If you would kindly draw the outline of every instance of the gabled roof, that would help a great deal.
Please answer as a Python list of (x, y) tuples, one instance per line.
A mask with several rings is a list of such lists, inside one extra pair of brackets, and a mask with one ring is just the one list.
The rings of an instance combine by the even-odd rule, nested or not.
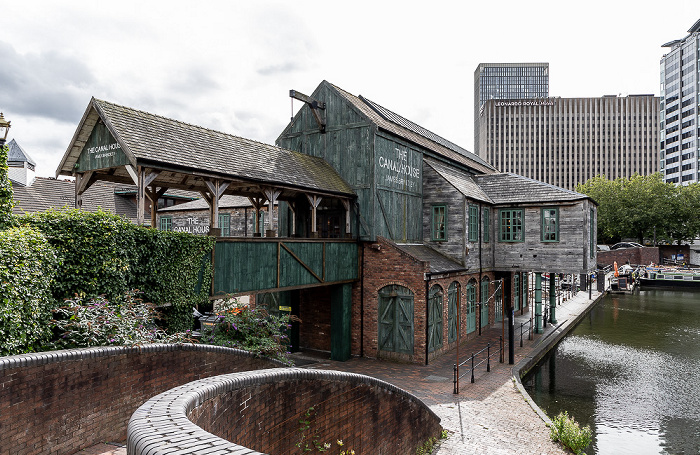
[(338, 92), (352, 105), (381, 129), (408, 141), (416, 144), (443, 157), (474, 169), (475, 171), (486, 173), (496, 171), (493, 167), (476, 155), (466, 150), (430, 131), (362, 96), (356, 96), (334, 85), (323, 81)]
[(477, 175), (472, 178), (494, 204), (540, 203), (555, 202), (572, 202), (591, 198), (586, 195), (514, 174), (506, 173), (497, 173), (495, 174)]
[[(203, 180), (211, 178), (228, 179), (244, 182), (238, 187), (239, 191), (247, 183), (258, 188), (262, 185), (313, 191), (325, 194), (353, 197), (354, 193), (350, 187), (329, 164), (322, 159), (175, 120), (101, 100), (92, 98), (69, 146), (57, 170), (56, 175), (73, 175), (74, 168), (97, 122), (103, 122), (118, 144), (132, 166), (144, 166), (164, 172), (156, 178), (158, 186), (191, 190), (207, 190)], [(103, 173), (110, 179), (127, 182), (131, 178), (122, 166)], [(192, 176), (186, 183), (182, 183), (182, 173)]]
[(8, 163), (13, 162), (24, 162), (28, 163), (33, 166), (36, 166), (36, 163), (16, 141), (17, 140), (13, 139), (8, 143), (9, 151), (7, 159)]
[[(75, 185), (73, 181), (49, 178), (37, 177), (30, 186), (14, 185), (13, 189), (15, 204), (13, 214), (30, 213), (52, 209), (75, 209)], [(123, 216), (135, 223), (137, 211), (135, 203), (130, 198), (121, 196), (114, 192), (123, 186), (111, 182), (97, 181), (83, 195), (83, 210), (93, 212), (99, 209)]]
[(493, 200), (482, 190), (474, 180), (471, 175), (461, 171), (453, 167), (428, 158), (425, 158), (424, 163), (432, 168), (466, 197), (483, 202), (493, 204)]

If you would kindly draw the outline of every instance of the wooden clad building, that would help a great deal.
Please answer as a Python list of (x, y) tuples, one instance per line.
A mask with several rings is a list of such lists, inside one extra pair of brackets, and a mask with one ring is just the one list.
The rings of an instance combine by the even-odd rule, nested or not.
[[(356, 96), (324, 80), (309, 97), (293, 91), (289, 94), (305, 103), (276, 141), (279, 146), (325, 159), (348, 183), (358, 196), (351, 224), (352, 236), (362, 241), (361, 280), (353, 286), (352, 325), (352, 354), (423, 362), (452, 349), (461, 338), (477, 336), (478, 328), (507, 319), (510, 310), (523, 312), (527, 303), (527, 272), (590, 273), (596, 266), (596, 204), (587, 196), (515, 175), (500, 173), (477, 156), (363, 96)], [(315, 324), (324, 317), (318, 309), (309, 315), (300, 307), (300, 317)], [(322, 341), (310, 336), (305, 347), (327, 349)], [(287, 207), (280, 203), (280, 220), (287, 219)], [(288, 223), (281, 222), (281, 236)]]
[[(217, 235), (212, 296), (256, 294), (256, 303), (297, 316), (292, 332), (292, 348), (328, 351), (333, 359), (344, 360), (354, 355), (424, 363), (456, 346), (460, 339), (478, 336), (479, 328), (507, 319), (515, 311), (527, 311), (528, 272), (588, 273), (595, 268), (596, 205), (584, 195), (511, 174), (500, 173), (477, 156), (376, 103), (323, 81), (309, 97), (293, 91), (289, 95), (305, 103), (272, 146), (214, 131), (99, 100), (92, 99), (56, 174), (76, 176), (75, 193), (78, 205), (85, 190), (99, 180), (137, 185), (138, 222), (143, 224), (147, 198), (155, 208), (160, 197), (170, 188), (199, 192), (205, 201), (153, 212), (150, 225), (171, 230), (182, 210), (212, 235)], [(223, 230), (227, 213), (233, 217), (236, 208), (242, 230)], [(227, 208), (226, 197), (245, 200)]]

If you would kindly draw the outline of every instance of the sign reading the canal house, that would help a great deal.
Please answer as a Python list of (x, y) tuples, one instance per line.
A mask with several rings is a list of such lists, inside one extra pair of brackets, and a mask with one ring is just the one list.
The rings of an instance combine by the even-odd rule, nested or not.
[(204, 217), (192, 216), (174, 216), (172, 219), (172, 230), (176, 232), (187, 232), (193, 234), (207, 234), (210, 229), (210, 222), (209, 217), (205, 216)]
[(102, 122), (96, 124), (88, 140), (84, 146), (77, 164), (79, 172), (92, 170), (105, 169), (125, 165), (129, 163), (119, 144)]
[(414, 193), (420, 194), (421, 190), (421, 154), (404, 146), (388, 141), (381, 141), (377, 140), (377, 160), (376, 164), (377, 180), (377, 184), (383, 187), (402, 190)]

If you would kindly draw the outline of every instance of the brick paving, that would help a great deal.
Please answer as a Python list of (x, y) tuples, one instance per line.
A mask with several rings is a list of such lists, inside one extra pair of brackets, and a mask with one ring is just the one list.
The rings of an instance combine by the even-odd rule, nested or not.
[[(492, 356), (491, 372), (486, 372), (486, 365), (475, 368), (475, 383), (471, 384), (469, 374), (460, 380), (459, 395), (453, 394), (453, 366), (456, 360), (456, 349), (436, 359), (429, 365), (404, 364), (363, 358), (354, 358), (346, 362), (319, 360), (303, 367), (345, 371), (364, 374), (384, 380), (412, 393), (424, 402), (440, 417), (443, 428), (449, 431), (450, 435), (434, 453), (438, 455), (469, 454), (568, 454), (561, 446), (549, 441), (549, 431), (545, 423), (515, 386), (513, 378), (513, 365), (508, 365), (508, 345), (505, 341), (504, 363), (499, 363), (498, 354)], [(542, 334), (535, 334), (531, 341), (524, 337), (523, 348), (519, 346), (519, 323), (529, 321), (530, 312), (516, 318), (516, 337), (514, 353), (515, 366), (524, 358), (529, 357), (546, 348), (544, 343), (558, 328), (568, 326), (578, 316), (587, 310), (601, 295), (595, 291), (589, 301), (587, 292), (580, 292), (572, 298), (557, 306), (556, 317), (558, 323), (556, 327), (549, 324)], [(460, 345), (460, 357), (463, 361), (473, 352), (479, 351), (489, 343), (493, 346), (498, 345), (502, 331), (501, 324), (482, 330), (482, 335)], [(307, 360), (312, 358), (305, 353), (300, 357)]]

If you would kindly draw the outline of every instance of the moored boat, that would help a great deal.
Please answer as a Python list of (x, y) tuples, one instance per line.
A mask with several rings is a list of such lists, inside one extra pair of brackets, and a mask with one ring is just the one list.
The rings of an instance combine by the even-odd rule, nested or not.
[(640, 289), (659, 288), (696, 288), (700, 290), (700, 269), (647, 267), (638, 279), (640, 284)]

